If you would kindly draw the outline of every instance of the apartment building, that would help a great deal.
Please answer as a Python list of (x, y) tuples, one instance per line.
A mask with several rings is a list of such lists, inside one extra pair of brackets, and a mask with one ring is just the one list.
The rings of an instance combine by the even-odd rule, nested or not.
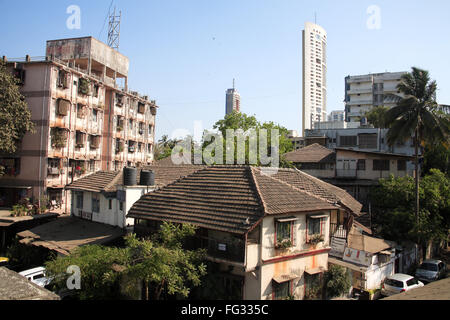
[(3, 206), (10, 206), (25, 197), (38, 201), (44, 198), (62, 203), (62, 207), (67, 213), (70, 208), (69, 194), (63, 189), (66, 185), (95, 171), (120, 169), (124, 166), (138, 166), (152, 163), (153, 157), (155, 118), (157, 109), (156, 102), (134, 92), (128, 90), (128, 79), (129, 59), (125, 56), (92, 37), (75, 38), (47, 41), (46, 56), (34, 58), (28, 56), (24, 59), (8, 59), (4, 57), (8, 67), (21, 81), (21, 92), (25, 97), (32, 114), (32, 119), (36, 126), (36, 133), (26, 134), (18, 151), (13, 155), (0, 155), (0, 161), (7, 167), (7, 174), (0, 179), (0, 198)]
[(343, 110), (334, 110), (336, 111), (332, 111), (328, 116), (328, 121), (331, 122), (340, 122), (345, 121), (345, 111)]
[(240, 95), (237, 90), (233, 84), (233, 88), (227, 90), (226, 93), (226, 115), (231, 114), (233, 111), (240, 112)]
[(406, 74), (408, 72), (385, 72), (387, 73), (368, 74), (364, 75), (348, 76), (345, 79), (345, 120), (349, 122), (359, 122), (366, 112), (370, 111), (374, 106), (382, 106), (391, 107), (395, 106), (396, 102), (390, 94), (401, 95), (396, 86), (400, 83), (402, 75)]
[(319, 25), (307, 22), (302, 34), (303, 42), (303, 79), (303, 95), (302, 114), (303, 136), (306, 129), (312, 129), (314, 121), (326, 121), (327, 113), (327, 82), (326, 78), (327, 70), (327, 58), (326, 54), (327, 38), (327, 32)]

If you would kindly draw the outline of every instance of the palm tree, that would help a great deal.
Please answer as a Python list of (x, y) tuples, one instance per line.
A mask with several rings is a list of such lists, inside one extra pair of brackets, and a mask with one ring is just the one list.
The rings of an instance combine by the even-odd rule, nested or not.
[(430, 143), (438, 141), (448, 141), (449, 129), (449, 116), (437, 111), (439, 107), (436, 101), (436, 94), (437, 86), (436, 81), (430, 81), (429, 72), (412, 66), (412, 71), (402, 76), (401, 81), (397, 87), (398, 91), (404, 95), (403, 97), (397, 96), (397, 105), (386, 112), (386, 122), (390, 128), (387, 134), (387, 140), (388, 144), (393, 145), (397, 142), (405, 142), (414, 136), (415, 158), (415, 170), (416, 204), (415, 212), (417, 224), (419, 220), (419, 211), (420, 207), (419, 200), (419, 148), (424, 143)]

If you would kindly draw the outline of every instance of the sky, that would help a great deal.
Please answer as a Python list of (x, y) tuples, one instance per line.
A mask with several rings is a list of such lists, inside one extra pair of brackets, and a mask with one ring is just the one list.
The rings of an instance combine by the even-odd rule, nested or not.
[[(130, 58), (129, 89), (149, 96), (151, 100), (156, 100), (159, 107), (156, 123), (156, 139), (167, 133), (170, 137), (177, 131), (184, 129), (193, 134), (195, 121), (201, 121), (202, 129), (208, 129), (225, 116), (225, 91), (232, 86), (234, 77), (241, 97), (241, 112), (255, 116), (261, 122), (272, 121), (300, 133), (302, 120), (302, 32), (305, 22), (316, 22), (327, 31), (328, 44), (327, 48), (328, 68), (327, 79), (328, 101), (327, 112), (344, 109), (344, 78), (348, 75), (357, 75), (370, 73), (408, 71), (414, 66), (427, 70), (438, 85), (437, 99), (439, 103), (450, 104), (450, 0), (406, 1), (325, 0), (317, 1), (289, 0), (107, 0), (57, 0), (23, 1), (26, 5), (12, 5), (10, 1), (0, 0), (0, 26), (3, 31), (0, 40), (0, 57), (44, 56), (46, 40), (75, 37), (92, 36), (107, 43), (107, 14), (111, 4), (122, 12), (119, 52)], [(66, 10), (73, 5), (80, 8), (80, 28), (67, 28), (67, 21), (73, 13)]]

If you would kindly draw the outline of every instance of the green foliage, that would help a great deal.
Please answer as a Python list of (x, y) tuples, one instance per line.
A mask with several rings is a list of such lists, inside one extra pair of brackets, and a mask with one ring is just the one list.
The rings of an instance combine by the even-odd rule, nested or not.
[(292, 243), (291, 240), (287, 239), (285, 239), (282, 241), (277, 243), (276, 245), (276, 249), (286, 249), (292, 247)]
[(365, 117), (367, 118), (368, 122), (372, 124), (375, 128), (388, 128), (388, 124), (386, 122), (386, 114), (389, 109), (388, 107), (382, 106), (376, 106), (369, 111), (365, 113)]
[(55, 148), (62, 148), (66, 146), (67, 138), (66, 134), (65, 134), (64, 130), (56, 129), (58, 128), (53, 128), (51, 132), (51, 139), (52, 147)]
[(17, 205), (13, 205), (11, 212), (11, 216), (13, 217), (17, 217), (26, 216), (28, 213), (28, 209), (25, 205), (19, 204), (15, 204)]
[(351, 286), (351, 281), (350, 277), (345, 268), (335, 265), (330, 265), (329, 270), (325, 272), (324, 277), (324, 281), (326, 293), (329, 298), (337, 297), (348, 293)]
[(424, 157), (424, 161), (422, 173), (424, 174), (428, 174), (432, 168), (438, 169), (444, 173), (448, 176), (450, 176), (450, 149), (447, 143), (434, 143), (432, 144), (427, 144), (425, 148)]
[(19, 144), (27, 132), (34, 132), (34, 125), (31, 119), (31, 112), (23, 96), (19, 90), (18, 82), (6, 68), (6, 65), (2, 62), (0, 62), (0, 136), (0, 153), (12, 153), (16, 152)]
[(377, 229), (384, 238), (400, 242), (404, 240), (408, 240), (422, 242), (429, 240), (439, 240), (447, 237), (450, 226), (450, 178), (437, 169), (431, 169), (429, 173), (420, 181), (419, 190), (419, 196), (421, 204), (421, 209), (419, 213), (418, 221), (417, 222), (414, 215), (415, 183), (412, 177), (395, 178), (392, 176), (387, 179), (381, 179), (379, 187), (375, 187), (371, 193), (371, 202), (373, 203), (374, 219), (374, 223), (378, 226)]
[[(236, 130), (241, 129), (244, 133), (251, 129), (255, 130), (256, 134), (258, 138), (257, 142), (259, 146), (259, 133), (261, 129), (267, 130), (267, 144), (269, 151), (269, 157), (271, 154), (270, 150), (271, 142), (271, 130), (278, 130), (279, 134), (279, 144), (280, 166), (283, 167), (292, 167), (292, 164), (284, 160), (283, 156), (284, 154), (293, 150), (293, 145), (291, 141), (288, 137), (288, 130), (285, 128), (272, 122), (267, 122), (261, 123), (253, 116), (249, 116), (244, 113), (240, 113), (235, 111), (233, 113), (226, 115), (224, 119), (217, 121), (213, 127), (221, 133), (224, 138), (224, 148), (223, 146), (224, 163), (226, 163), (226, 151), (227, 151), (225, 139), (227, 130)], [(250, 163), (249, 150), (249, 140), (247, 139), (245, 143), (245, 154), (244, 156), (246, 165)], [(237, 144), (237, 136), (234, 139), (234, 160), (236, 164), (239, 158)], [(203, 141), (203, 150), (208, 143)], [(259, 153), (257, 159), (258, 165), (260, 165)]]
[(324, 241), (324, 235), (320, 234), (314, 234), (316, 235), (312, 235), (309, 239), (309, 243), (313, 244), (317, 244)]
[(189, 237), (195, 233), (195, 227), (188, 225), (176, 226), (169, 223), (163, 223), (159, 233), (151, 239), (140, 240), (134, 235), (126, 236), (126, 248), (116, 248), (100, 246), (84, 246), (79, 248), (68, 257), (59, 257), (55, 260), (49, 261), (46, 265), (49, 275), (56, 277), (55, 290), (64, 289), (68, 277), (65, 273), (69, 265), (76, 265), (80, 267), (81, 275), (81, 289), (78, 293), (81, 299), (113, 299), (120, 298), (119, 291), (129, 295), (135, 288), (136, 283), (144, 282), (148, 298), (161, 299), (163, 294), (171, 296), (178, 295), (185, 297), (189, 295), (191, 287), (199, 286), (201, 277), (205, 274), (206, 268), (202, 262), (206, 253), (202, 250), (191, 251), (182, 249), (182, 242), (185, 237)]
[(24, 244), (20, 243), (17, 237), (10, 246), (6, 249), (6, 255), (9, 259), (9, 264), (13, 270), (20, 272), (21, 271), (40, 266), (44, 264), (46, 260), (54, 258), (54, 254), (47, 249), (42, 247), (37, 247)]
[(90, 93), (90, 80), (85, 78), (80, 78), (79, 81), (78, 92), (85, 95), (89, 95)]

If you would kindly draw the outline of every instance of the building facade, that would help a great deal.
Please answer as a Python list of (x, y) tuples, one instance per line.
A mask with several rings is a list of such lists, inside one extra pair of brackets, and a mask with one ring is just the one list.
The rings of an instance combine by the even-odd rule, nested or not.
[(302, 122), (303, 128), (303, 136), (306, 129), (312, 129), (315, 121), (326, 121), (327, 113), (326, 111), (327, 107), (327, 58), (326, 54), (327, 40), (327, 32), (319, 25), (307, 22), (303, 31), (303, 75), (302, 79), (303, 85)]
[(344, 191), (297, 170), (280, 168), (274, 175), (266, 175), (261, 168), (245, 166), (212, 166), (203, 168), (155, 191), (145, 195), (134, 204), (126, 217), (135, 219), (134, 230), (138, 236), (147, 236), (157, 231), (160, 224), (164, 221), (176, 223), (189, 223), (198, 227), (196, 235), (188, 244), (191, 248), (204, 248), (207, 252), (207, 260), (214, 265), (214, 271), (208, 273), (216, 284), (208, 299), (260, 300), (293, 298), (297, 299), (314, 298), (317, 293), (316, 289), (322, 274), (327, 269), (330, 246), (330, 227), (334, 227), (347, 216), (360, 213), (361, 205)]
[(338, 110), (336, 111), (332, 111), (328, 116), (328, 121), (331, 122), (340, 122), (345, 121), (345, 111), (343, 110)]
[(21, 79), (21, 92), (25, 97), (33, 117), (37, 132), (26, 134), (17, 153), (13, 155), (2, 155), (1, 160), (7, 169), (7, 174), (0, 179), (0, 191), (4, 206), (10, 206), (25, 197), (42, 202), (44, 198), (58, 202), (66, 213), (70, 210), (70, 196), (64, 189), (65, 185), (96, 171), (120, 169), (124, 166), (150, 164), (153, 160), (153, 151), (156, 107), (156, 102), (128, 90), (128, 77), (129, 59), (101, 42), (91, 37), (47, 41), (46, 57), (6, 60), (8, 68)]
[(349, 122), (360, 122), (361, 118), (363, 118), (366, 112), (370, 111), (374, 106), (382, 106), (391, 107), (395, 106), (396, 101), (389, 96), (390, 94), (401, 95), (396, 86), (400, 83), (402, 75), (406, 74), (408, 72), (387, 72), (385, 73), (369, 74), (365, 75), (347, 76), (345, 79), (345, 120)]

